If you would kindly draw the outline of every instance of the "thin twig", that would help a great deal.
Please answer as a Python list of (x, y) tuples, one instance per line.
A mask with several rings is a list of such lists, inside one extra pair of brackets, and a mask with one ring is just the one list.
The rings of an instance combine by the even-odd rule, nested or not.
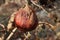
[(6, 40), (9, 40), (17, 29), (17, 26), (16, 29), (15, 27), (7, 38)]
[[(9, 31), (12, 27), (12, 22), (14, 21), (14, 17), (15, 13), (12, 14), (7, 26), (7, 31)], [(14, 33), (12, 32), (15, 32), (17, 28), (14, 28), (13, 30), (6, 40), (9, 40), (10, 38)]]
[[(0, 30), (0, 32), (6, 31), (5, 30), (5, 26), (2, 24), (0, 24), (0, 26), (4, 29)], [(4, 38), (4, 33), (0, 39), (3, 40)]]
[(56, 26), (54, 26), (46, 22), (38, 22), (40, 26), (40, 24), (45, 24), (49, 26), (49, 28), (53, 29), (54, 31), (56, 28)]
[(36, 6), (43, 10), (47, 13), (50, 13), (46, 11), (42, 6), (37, 4), (33, 1), (31, 0), (32, 3)]
[(1, 27), (5, 29), (5, 26), (2, 24), (0, 24)]
[(23, 39), (25, 40), (31, 36), (30, 32), (29, 31), (27, 35), (24, 33), (25, 38)]
[(17, 13), (15, 12), (12, 14), (7, 26), (7, 31), (9, 31), (12, 27), (13, 22), (12, 24), (13, 21), (14, 23), (14, 15)]
[(0, 26), (4, 29), (0, 30), (0, 32), (6, 31), (5, 30), (5, 26), (2, 24), (0, 24)]
[[(11, 16), (11, 17), (8, 23), (7, 30), (8, 32), (12, 27), (13, 22), (12, 24), (13, 21), (14, 23), (14, 17), (16, 13), (15, 11)], [(9, 40), (17, 29), (17, 26), (16, 29), (15, 27), (7, 38), (6, 40)]]

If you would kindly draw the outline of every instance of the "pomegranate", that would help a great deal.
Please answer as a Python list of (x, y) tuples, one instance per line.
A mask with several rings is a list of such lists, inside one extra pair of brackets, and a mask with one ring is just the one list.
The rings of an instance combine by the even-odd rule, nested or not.
[(16, 14), (14, 18), (14, 21), (17, 26), (17, 28), (24, 30), (28, 30), (26, 31), (30, 30), (35, 29), (37, 25), (37, 18), (34, 11), (33, 10), (30, 6), (26, 5), (26, 7), (24, 8), (19, 9), (19, 10)]

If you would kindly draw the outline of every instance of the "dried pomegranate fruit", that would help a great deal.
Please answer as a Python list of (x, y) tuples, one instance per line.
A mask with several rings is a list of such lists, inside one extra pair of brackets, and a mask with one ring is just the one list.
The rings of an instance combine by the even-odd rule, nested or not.
[(37, 18), (35, 14), (35, 13), (30, 6), (26, 5), (26, 7), (25, 8), (21, 8), (16, 14), (14, 20), (14, 21), (17, 26), (17, 28), (24, 30), (28, 30), (26, 31), (34, 29), (37, 25)]

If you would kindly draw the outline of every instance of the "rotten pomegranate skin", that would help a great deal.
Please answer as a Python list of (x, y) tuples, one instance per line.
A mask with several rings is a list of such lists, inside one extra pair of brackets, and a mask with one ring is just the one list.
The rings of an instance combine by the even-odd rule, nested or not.
[(33, 10), (28, 8), (27, 6), (26, 8), (22, 8), (17, 12), (15, 16), (14, 21), (17, 26), (17, 28), (24, 30), (31, 30), (36, 28), (37, 24), (37, 18)]

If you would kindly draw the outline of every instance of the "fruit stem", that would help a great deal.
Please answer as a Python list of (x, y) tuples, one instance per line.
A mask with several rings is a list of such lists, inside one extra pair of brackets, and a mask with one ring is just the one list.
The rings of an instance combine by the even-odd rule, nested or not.
[(28, 5), (28, 0), (24, 0), (26, 1), (26, 5)]

